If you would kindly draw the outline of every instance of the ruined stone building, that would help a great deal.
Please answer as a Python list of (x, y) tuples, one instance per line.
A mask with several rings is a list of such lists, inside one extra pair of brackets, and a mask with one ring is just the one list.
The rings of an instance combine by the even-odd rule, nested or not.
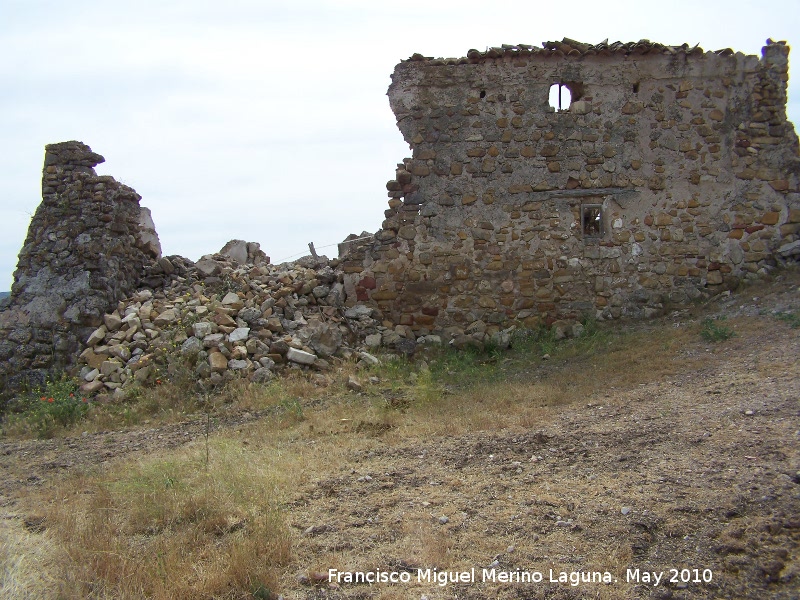
[[(358, 304), (382, 327), (377, 344), (399, 336), (414, 345), (414, 337), (438, 333), (444, 340), (469, 336), (479, 341), (511, 325), (535, 327), (562, 319), (648, 317), (701, 296), (717, 293), (765, 273), (786, 257), (800, 256), (800, 161), (797, 135), (786, 117), (789, 48), (783, 43), (767, 43), (760, 58), (725, 50), (713, 52), (646, 42), (589, 45), (567, 40), (537, 48), (521, 45), (475, 51), (460, 59), (433, 59), (415, 55), (396, 66), (388, 96), (400, 129), (413, 151), (388, 184), (390, 200), (384, 223), (374, 236), (349, 242), (336, 266), (287, 288), (290, 279), (259, 273), (254, 286), (280, 285), (272, 304), (246, 307), (262, 338), (242, 340), (234, 350), (248, 357), (275, 334), (300, 327), (285, 297), (301, 294), (298, 305), (327, 306), (329, 319), (341, 308)], [(219, 267), (213, 260), (194, 263), (180, 257), (163, 258), (150, 216), (134, 190), (93, 170), (104, 159), (79, 141), (47, 145), (42, 182), (42, 197), (20, 254), (11, 297), (0, 303), (0, 383), (15, 388), (18, 380), (72, 367), (89, 341), (109, 338), (107, 350), (132, 377), (133, 366), (159, 332), (119, 323), (137, 315), (116, 314), (116, 327), (103, 331), (104, 316), (141, 287), (156, 289), (163, 308), (170, 304), (166, 282), (188, 290), (173, 261), (210, 283)], [(256, 244), (236, 244), (237, 263), (269, 263)], [(285, 340), (272, 340), (267, 357), (281, 358), (288, 350)], [(120, 350), (133, 339), (139, 345), (133, 358)]]
[[(388, 94), (398, 125), (414, 154), (397, 167), (396, 178), (388, 183), (390, 202), (382, 228), (371, 243), (353, 244), (343, 262), (349, 293), (360, 301), (375, 303), (392, 322), (410, 326), (416, 333), (439, 332), (450, 337), (471, 329), (491, 331), (513, 324), (533, 326), (559, 319), (655, 316), (667, 306), (734, 287), (743, 279), (768, 270), (781, 255), (797, 252), (800, 215), (798, 139), (785, 113), (789, 47), (769, 41), (760, 58), (726, 50), (708, 53), (699, 48), (666, 46), (649, 42), (588, 45), (567, 39), (538, 48), (523, 45), (470, 51), (464, 59), (433, 59), (415, 55), (396, 66)], [(550, 107), (551, 87), (562, 106)]]

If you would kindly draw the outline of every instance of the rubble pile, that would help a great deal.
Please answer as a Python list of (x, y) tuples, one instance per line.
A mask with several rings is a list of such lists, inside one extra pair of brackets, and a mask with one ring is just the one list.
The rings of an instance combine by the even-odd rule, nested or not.
[(196, 263), (178, 256), (163, 257), (149, 269), (145, 280), (159, 286), (145, 287), (118, 303), (115, 310), (103, 316), (103, 324), (90, 335), (80, 356), (83, 393), (112, 393), (119, 397), (135, 384), (151, 384), (174, 368), (188, 369), (201, 387), (212, 387), (240, 377), (256, 383), (268, 382), (278, 371), (286, 369), (328, 370), (335, 358), (377, 363), (377, 359), (366, 351), (384, 346), (402, 354), (412, 354), (419, 343), (441, 343), (439, 336), (416, 337), (409, 327), (386, 324), (377, 308), (359, 304), (347, 306), (342, 274), (335, 269), (339, 261), (307, 257), (291, 264), (272, 265), (256, 244), (233, 240), (218, 254), (205, 256)]

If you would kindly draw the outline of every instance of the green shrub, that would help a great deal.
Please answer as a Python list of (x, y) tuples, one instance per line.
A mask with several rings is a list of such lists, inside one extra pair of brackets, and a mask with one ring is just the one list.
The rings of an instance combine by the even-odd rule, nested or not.
[(719, 323), (725, 320), (725, 317), (718, 317), (717, 319), (707, 318), (702, 321), (700, 335), (706, 341), (715, 343), (727, 340), (735, 336), (735, 332), (729, 327)]
[(63, 374), (61, 377), (47, 379), (44, 384), (33, 388), (10, 403), (4, 426), (4, 431), (23, 434), (28, 433), (41, 438), (51, 438), (58, 430), (67, 428), (81, 420), (86, 414), (90, 407), (88, 399), (81, 396), (77, 382)]
[(793, 328), (800, 328), (800, 315), (793, 312), (785, 312), (776, 314), (776, 318), (787, 323)]
[(553, 354), (558, 346), (559, 340), (556, 339), (555, 331), (551, 328), (542, 325), (536, 329), (519, 329), (514, 331), (512, 335), (512, 348), (521, 353), (542, 356), (546, 354)]

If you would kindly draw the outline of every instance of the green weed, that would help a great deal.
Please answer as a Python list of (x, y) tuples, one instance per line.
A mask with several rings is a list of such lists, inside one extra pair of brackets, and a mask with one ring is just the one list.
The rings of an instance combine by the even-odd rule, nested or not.
[(715, 343), (727, 340), (735, 336), (735, 332), (729, 327), (720, 323), (720, 322), (725, 320), (725, 317), (718, 317), (717, 319), (707, 318), (702, 321), (701, 326), (700, 334), (703, 339), (709, 342)]
[(432, 384), (449, 385), (461, 387), (477, 382), (493, 381), (497, 378), (498, 370), (497, 366), (503, 351), (492, 348), (485, 350), (470, 347), (459, 350), (449, 348), (442, 350), (438, 356), (432, 357), (429, 364), (430, 372), (430, 379)]
[(48, 378), (42, 386), (36, 386), (9, 403), (7, 416), (3, 428), (5, 433), (32, 434), (40, 438), (49, 438), (54, 436), (58, 431), (69, 427), (82, 420), (90, 408), (89, 399), (80, 395), (78, 383), (73, 379), (63, 375), (56, 378)]
[(793, 312), (783, 312), (775, 315), (778, 320), (785, 322), (795, 329), (800, 328), (800, 315)]
[(411, 391), (412, 395), (418, 403), (424, 404), (434, 402), (442, 397), (443, 393), (442, 385), (435, 380), (430, 369), (426, 367), (421, 369), (412, 379), (413, 383)]
[(382, 357), (379, 364), (369, 367), (369, 371), (377, 376), (381, 379), (390, 380), (402, 380), (406, 378), (413, 369), (413, 364), (407, 360), (395, 355)]
[(302, 404), (298, 398), (285, 398), (280, 401), (279, 406), (287, 416), (296, 421), (302, 421), (304, 418), (304, 413)]
[(559, 340), (556, 339), (555, 330), (542, 326), (536, 329), (524, 329), (516, 330), (512, 336), (512, 348), (519, 353), (542, 356), (546, 354), (553, 354), (556, 350)]

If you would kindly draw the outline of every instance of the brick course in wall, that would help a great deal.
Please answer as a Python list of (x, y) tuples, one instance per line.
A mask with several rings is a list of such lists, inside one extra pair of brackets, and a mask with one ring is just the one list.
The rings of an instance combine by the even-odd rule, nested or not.
[[(342, 262), (350, 302), (369, 302), (380, 308), (389, 322), (409, 327), (417, 336), (435, 332), (449, 338), (472, 332), (485, 336), (513, 324), (529, 327), (588, 316), (604, 319), (656, 316), (668, 306), (736, 287), (741, 280), (765, 273), (798, 237), (800, 214), (798, 139), (785, 111), (789, 48), (783, 43), (768, 43), (760, 58), (726, 50), (714, 52), (649, 43), (588, 45), (566, 40), (542, 47), (504, 46), (458, 59), (431, 59), (416, 55), (396, 66), (388, 95), (400, 129), (414, 155), (401, 163), (388, 187), (390, 199), (385, 222), (371, 241), (350, 244)], [(547, 102), (554, 83), (571, 92), (559, 111)]]

